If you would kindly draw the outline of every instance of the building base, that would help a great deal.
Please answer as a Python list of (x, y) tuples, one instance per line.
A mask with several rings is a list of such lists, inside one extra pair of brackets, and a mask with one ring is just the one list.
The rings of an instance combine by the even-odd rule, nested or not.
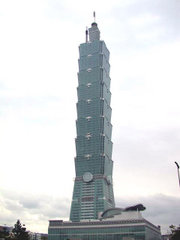
[(48, 240), (160, 240), (161, 238), (160, 228), (152, 224), (142, 217), (141, 213), (138, 211), (129, 211), (127, 212), (122, 212), (121, 214), (106, 218), (107, 219), (93, 220), (84, 220), (79, 222), (75, 222), (59, 220), (50, 220), (49, 223), (48, 236)]

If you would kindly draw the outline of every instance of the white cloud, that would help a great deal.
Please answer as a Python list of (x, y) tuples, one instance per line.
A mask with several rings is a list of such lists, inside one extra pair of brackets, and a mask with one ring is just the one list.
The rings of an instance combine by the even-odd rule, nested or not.
[(27, 229), (31, 231), (40, 232), (47, 232), (49, 218), (57, 219), (62, 218), (67, 218), (69, 211), (69, 199), (63, 198), (65, 197), (59, 198), (54, 198), (53, 196), (38, 194), (34, 195), (29, 193), (24, 194), (13, 191), (10, 192), (6, 190), (2, 190), (0, 197), (0, 204), (1, 202), (0, 208), (1, 212), (0, 221), (1, 225), (5, 220), (11, 226), (13, 226), (18, 218), (22, 223), (26, 224)]
[(156, 226), (160, 225), (162, 234), (167, 234), (170, 225), (172, 224), (178, 226), (179, 224), (179, 216), (180, 212), (179, 209), (180, 205), (179, 201), (179, 197), (174, 197), (166, 195), (161, 194), (157, 194), (155, 195), (149, 195), (145, 197), (141, 196), (137, 196), (133, 197), (133, 195), (126, 197), (123, 196), (118, 198), (117, 201), (118, 206), (123, 207), (125, 207), (135, 205), (141, 203), (146, 207), (146, 209), (142, 214), (145, 219), (151, 222)]
[[(0, 222), (7, 221), (10, 225), (14, 225), (17, 219), (21, 219), (22, 223), (26, 224), (27, 229), (33, 231), (40, 231), (47, 232), (48, 222), (49, 219), (61, 219), (68, 220), (70, 200), (69, 198), (59, 197), (51, 197), (53, 196), (39, 194), (33, 195), (27, 192), (26, 195), (17, 193), (13, 191), (2, 190), (0, 197), (0, 209), (1, 211)], [(140, 195), (136, 196), (121, 196), (116, 199), (116, 203), (118, 207), (126, 207), (141, 203), (146, 207), (146, 210), (142, 213), (145, 219), (152, 222), (156, 225), (160, 225), (163, 233), (167, 232), (168, 228), (171, 224), (178, 225), (179, 223), (179, 198), (161, 194), (155, 195), (149, 195), (145, 197)]]

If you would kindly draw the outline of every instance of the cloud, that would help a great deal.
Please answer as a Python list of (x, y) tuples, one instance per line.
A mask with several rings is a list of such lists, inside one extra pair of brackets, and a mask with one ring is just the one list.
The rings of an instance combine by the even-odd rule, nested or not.
[[(22, 193), (10, 192), (6, 190), (1, 189), (0, 204), (1, 215), (0, 216), (0, 222), (5, 223), (10, 226), (14, 225), (17, 219), (19, 219), (26, 224), (26, 228), (32, 231), (36, 231), (47, 232), (48, 224), (48, 219), (61, 219), (68, 220), (69, 216), (70, 203), (70, 199), (55, 197), (48, 195), (33, 195), (29, 193), (25, 195)], [(140, 195), (138, 196), (122, 196), (116, 198), (116, 207), (126, 207), (141, 203), (146, 207), (146, 211), (142, 212), (144, 218), (156, 225), (160, 225), (163, 233), (166, 233), (168, 228), (172, 224), (179, 225), (180, 203), (180, 198), (168, 195), (158, 194), (154, 195), (150, 195), (145, 197)], [(34, 221), (38, 222), (38, 225), (33, 223)]]
[(140, 195), (142, 194), (147, 195), (160, 192), (163, 193), (168, 193), (175, 196), (178, 191), (178, 183), (176, 167), (173, 161), (178, 161), (180, 153), (179, 145), (178, 145), (180, 138), (180, 133), (179, 128), (166, 127), (158, 129), (159, 128), (146, 128), (140, 127), (120, 126), (118, 129), (117, 125), (114, 130), (115, 132), (113, 136), (114, 146), (113, 154), (114, 166), (114, 180), (115, 192), (119, 197), (121, 193), (131, 195)]
[(29, 123), (29, 124), (33, 122), (37, 124), (54, 124), (59, 121), (61, 117), (60, 113), (56, 111), (57, 107), (62, 109), (65, 105), (61, 97), (51, 96), (41, 96), (37, 97), (27, 96), (13, 96), (13, 93), (10, 97), (10, 93), (4, 93), (3, 97), (3, 92), (0, 98), (0, 108), (1, 106), (0, 114), (7, 118), (11, 116), (13, 116), (14, 122), (17, 118), (17, 121), (24, 123)]
[(136, 204), (141, 203), (146, 207), (146, 210), (142, 213), (145, 219), (151, 222), (155, 225), (160, 225), (161, 227), (162, 233), (167, 233), (168, 229), (171, 224), (178, 226), (180, 223), (179, 217), (180, 213), (180, 198), (168, 195), (161, 194), (157, 194), (155, 195), (150, 195), (146, 197), (142, 196), (134, 197), (118, 197), (118, 199), (116, 199), (116, 205), (120, 207), (124, 207), (131, 206)]
[[(5, 223), (10, 226), (14, 225), (17, 219), (20, 219), (26, 226), (28, 230), (39, 232), (47, 232), (48, 222), (49, 219), (68, 219), (69, 213), (69, 209), (70, 201), (69, 199), (57, 197), (55, 198), (49, 195), (33, 195), (29, 193), (25, 194), (22, 192), (16, 193), (18, 192), (9, 191), (1, 189), (0, 202), (0, 223)], [(33, 224), (35, 219), (38, 224)]]
[(111, 44), (114, 43), (116, 47), (116, 51), (120, 51), (121, 54), (127, 54), (132, 53), (132, 51), (137, 53), (147, 48), (152, 48), (152, 46), (160, 45), (163, 43), (165, 43), (178, 40), (180, 36), (180, 20), (178, 16), (180, 9), (180, 5), (179, 1), (173, 0), (172, 1), (166, 0), (159, 0), (155, 1), (147, 0), (137, 0), (133, 1), (127, 1), (128, 4), (124, 4), (118, 3), (112, 10), (112, 16), (110, 24), (107, 21), (107, 28), (113, 25), (118, 27), (111, 29), (112, 33), (109, 37)]

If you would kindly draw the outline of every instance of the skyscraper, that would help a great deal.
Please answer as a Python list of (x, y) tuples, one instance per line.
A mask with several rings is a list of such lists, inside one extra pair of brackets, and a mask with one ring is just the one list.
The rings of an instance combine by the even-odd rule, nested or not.
[(109, 52), (105, 45), (104, 41), (100, 40), (100, 32), (96, 22), (93, 22), (90, 28), (86, 32), (86, 42), (80, 45), (79, 50), (80, 55), (79, 64), (78, 80), (79, 84), (77, 90), (78, 96), (76, 129), (77, 127), (76, 150), (75, 166), (76, 174), (72, 202), (71, 206), (70, 221), (54, 220), (49, 220), (48, 236), (48, 240), (128, 240), (160, 240), (160, 229), (149, 222), (142, 217), (141, 212), (146, 208), (141, 204), (125, 208), (115, 208), (112, 180), (112, 169), (113, 165), (112, 158), (112, 152), (111, 131), (112, 133), (110, 98), (111, 100), (109, 69), (110, 71), (109, 58)]
[(97, 219), (99, 213), (115, 206), (112, 181), (112, 170), (113, 166), (112, 155), (112, 148), (111, 133), (112, 133), (110, 100), (111, 100), (110, 84), (109, 70), (110, 72), (109, 56), (109, 52), (104, 41), (100, 40), (100, 32), (96, 22), (93, 22), (88, 30), (86, 30), (86, 42), (80, 45), (79, 50), (79, 65), (78, 80), (79, 84), (77, 90), (78, 96), (76, 130), (77, 130), (75, 166), (76, 174), (74, 185), (73, 197), (71, 207), (70, 220), (75, 221), (79, 221), (85, 219)]

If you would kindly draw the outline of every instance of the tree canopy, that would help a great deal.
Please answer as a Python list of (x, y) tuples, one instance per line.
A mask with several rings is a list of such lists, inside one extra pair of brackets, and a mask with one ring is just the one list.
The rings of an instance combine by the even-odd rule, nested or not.
[(29, 235), (27, 231), (26, 230), (25, 225), (22, 226), (21, 222), (19, 221), (21, 220), (17, 220), (16, 224), (15, 224), (13, 229), (12, 230), (13, 236), (13, 240), (29, 240)]
[(173, 225), (171, 225), (170, 228), (171, 231), (170, 240), (180, 240), (180, 226), (178, 227), (177, 227)]

